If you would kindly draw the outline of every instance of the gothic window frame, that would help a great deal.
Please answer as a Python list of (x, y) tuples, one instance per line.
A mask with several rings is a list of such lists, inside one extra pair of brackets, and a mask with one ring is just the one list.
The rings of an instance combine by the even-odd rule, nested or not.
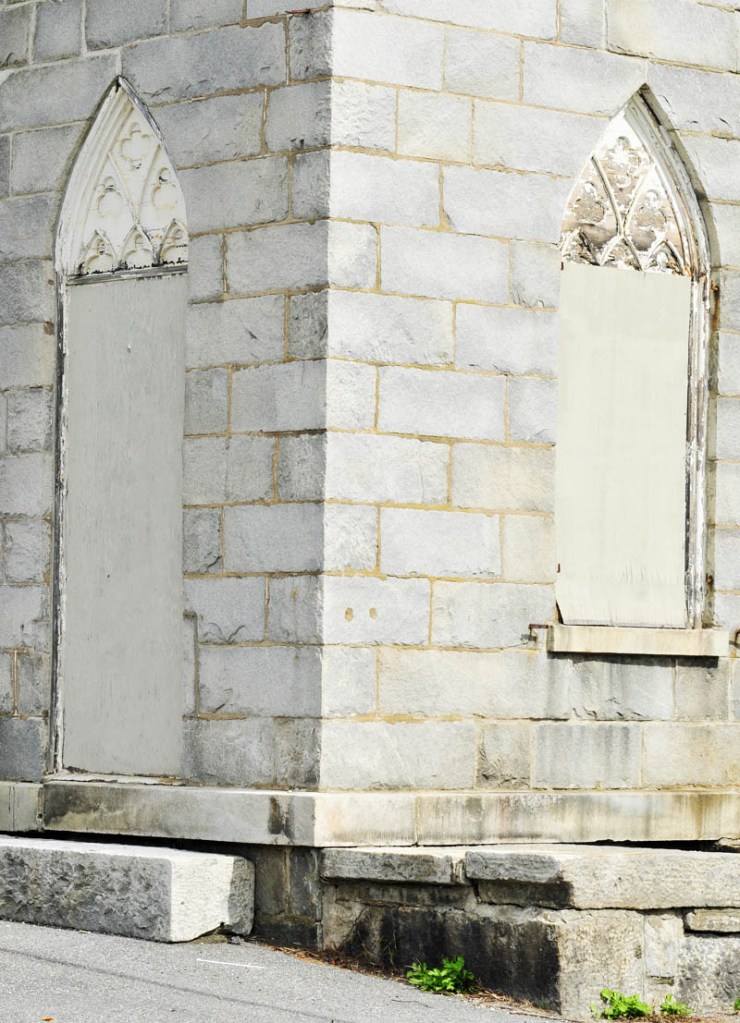
[(63, 647), (66, 568), (65, 547), (68, 401), (66, 381), (69, 352), (69, 294), (83, 285), (115, 281), (181, 275), (187, 272), (189, 236), (184, 197), (179, 179), (158, 126), (127, 80), (119, 75), (112, 83), (93, 116), (67, 182), (56, 232), (55, 259), (57, 305), (56, 442), (55, 476), (52, 675), (49, 770), (63, 773)]
[(707, 532), (707, 451), (711, 314), (711, 257), (705, 221), (691, 179), (668, 131), (653, 111), (643, 91), (635, 95), (613, 119), (594, 148), (567, 201), (561, 239), (561, 268), (569, 261), (618, 268), (619, 273), (631, 270), (687, 275), (691, 282), (687, 382), (686, 492), (685, 545), (685, 588), (688, 630), (701, 630), (705, 613)]

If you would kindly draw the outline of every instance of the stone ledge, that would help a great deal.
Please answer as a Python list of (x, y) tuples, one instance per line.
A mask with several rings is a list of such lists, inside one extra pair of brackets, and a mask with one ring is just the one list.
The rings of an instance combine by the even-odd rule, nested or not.
[(466, 849), (451, 847), (438, 848), (404, 848), (392, 849), (376, 848), (325, 849), (322, 855), (321, 866), (321, 877), (332, 880), (351, 881), (355, 880), (436, 885), (460, 885), (465, 883), (463, 868)]
[(643, 792), (638, 791), (473, 793), (469, 792), (298, 792), (143, 784), (128, 782), (64, 780), (45, 783), (42, 794), (43, 823), (46, 831), (159, 837), (249, 844), (315, 847), (481, 845), (506, 842), (553, 843), (711, 841), (740, 834), (740, 792), (715, 791)]
[(716, 909), (710, 910), (698, 909), (687, 914), (685, 918), (685, 925), (688, 930), (699, 932), (740, 934), (740, 910), (732, 909)]
[(588, 909), (678, 909), (688, 907), (740, 907), (740, 861), (734, 854), (599, 846), (514, 846), (508, 845), (468, 851), (465, 857), (465, 871), (468, 878), (496, 884), (489, 891), (490, 902), (519, 904), (518, 894), (524, 893), (528, 904)]
[(716, 658), (729, 656), (729, 632), (725, 630), (708, 629), (633, 628), (604, 626), (552, 624), (548, 626), (547, 639), (547, 651), (554, 653), (571, 653)]
[(254, 908), (254, 867), (241, 857), (149, 847), (0, 836), (0, 918), (16, 922), (78, 929), (167, 942), (189, 941), (223, 926), (243, 936), (251, 932)]

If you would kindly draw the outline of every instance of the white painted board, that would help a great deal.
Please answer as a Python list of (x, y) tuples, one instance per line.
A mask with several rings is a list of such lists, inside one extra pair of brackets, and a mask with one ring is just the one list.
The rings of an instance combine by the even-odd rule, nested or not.
[(182, 687), (182, 451), (184, 400), (184, 344), (185, 278), (184, 274), (79, 285), (68, 288), (66, 310), (67, 357), (64, 380), (66, 400), (62, 601), (61, 686), (64, 767), (93, 772), (130, 775), (172, 775), (179, 774), (183, 704)]
[(687, 277), (566, 263), (561, 282), (559, 400), (556, 484), (556, 527), (559, 569), (555, 592), (563, 621), (568, 624), (680, 627), (687, 626), (685, 587), (686, 506), (686, 434), (691, 283)]

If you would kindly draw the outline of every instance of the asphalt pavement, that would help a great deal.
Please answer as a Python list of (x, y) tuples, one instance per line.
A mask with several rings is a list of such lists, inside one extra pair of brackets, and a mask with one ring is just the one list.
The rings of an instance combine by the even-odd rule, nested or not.
[(203, 940), (186, 944), (168, 945), (112, 936), (0, 922), (0, 1023), (130, 1023), (533, 1023), (533, 1019), (496, 1007), (472, 1004), (462, 998), (423, 993), (404, 983), (359, 973), (290, 955), (253, 943), (230, 944), (224, 941)]

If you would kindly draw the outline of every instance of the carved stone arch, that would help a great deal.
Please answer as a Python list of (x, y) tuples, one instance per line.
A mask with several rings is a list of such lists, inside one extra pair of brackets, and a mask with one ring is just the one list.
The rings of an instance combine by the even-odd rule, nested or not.
[(59, 223), (57, 253), (57, 271), (66, 278), (105, 272), (182, 264), (187, 261), (187, 223), (184, 199), (180, 184), (160, 133), (149, 113), (125, 79), (118, 78), (103, 101), (76, 161), (67, 189)]
[(685, 592), (688, 626), (700, 628), (704, 604), (706, 540), (706, 467), (710, 302), (709, 278), (711, 263), (707, 229), (689, 173), (671, 139), (670, 131), (655, 115), (643, 93), (637, 93), (613, 119), (592, 152), (568, 199), (562, 224), (561, 263), (565, 270), (569, 264), (583, 264), (622, 273), (659, 274), (683, 279), (689, 292), (686, 424)]
[(697, 280), (707, 276), (710, 262), (706, 226), (687, 172), (664, 126), (658, 121), (642, 95), (637, 94), (611, 122), (589, 158), (568, 200), (563, 220), (561, 244), (563, 259), (600, 265), (688, 275)]

